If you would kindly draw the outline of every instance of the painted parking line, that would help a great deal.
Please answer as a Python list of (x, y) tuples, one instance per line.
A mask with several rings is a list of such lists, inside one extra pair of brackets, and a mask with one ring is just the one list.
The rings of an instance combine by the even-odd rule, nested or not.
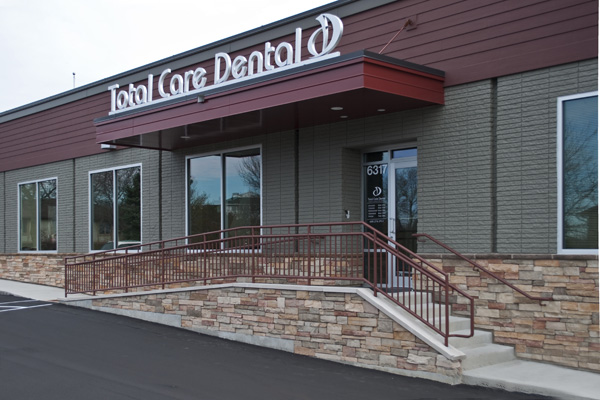
[(41, 302), (38, 300), (23, 300), (19, 301), (16, 301), (0, 303), (0, 313), (4, 312), (24, 310), (34, 308), (44, 307), (53, 305), (53, 303), (34, 304), (29, 306), (21, 305), (15, 305), (13, 304), (29, 303), (33, 302), (37, 303)]
[(40, 300), (28, 299), (26, 300), (20, 300), (5, 302), (0, 303), (0, 305), (9, 304), (21, 303), (34, 302), (41, 302)]

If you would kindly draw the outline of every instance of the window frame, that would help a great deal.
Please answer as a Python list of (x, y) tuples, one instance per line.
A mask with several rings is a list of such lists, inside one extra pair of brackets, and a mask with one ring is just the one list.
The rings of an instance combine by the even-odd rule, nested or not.
[(564, 201), (563, 161), (563, 148), (564, 134), (563, 130), (564, 120), (563, 110), (564, 110), (563, 104), (567, 101), (591, 97), (598, 97), (598, 91), (593, 91), (573, 95), (561, 96), (557, 98), (557, 254), (574, 255), (599, 255), (599, 249), (567, 249), (563, 248), (564, 212)]
[[(88, 247), (90, 253), (94, 253), (107, 251), (108, 250), (93, 250), (93, 241), (92, 232), (93, 228), (92, 215), (92, 175), (95, 174), (112, 171), (113, 175), (113, 185), (112, 189), (113, 205), (117, 205), (115, 199), (117, 182), (116, 175), (116, 171), (119, 170), (139, 167), (140, 171), (140, 244), (143, 243), (143, 187), (143, 168), (142, 163), (137, 163), (120, 166), (88, 171)], [(117, 217), (116, 206), (113, 210), (113, 227), (117, 226)], [(115, 228), (113, 235), (113, 243), (118, 242), (116, 239), (117, 231)], [(109, 251), (125, 252), (116, 248)], [(130, 252), (136, 250), (128, 250)]]
[[(263, 226), (263, 182), (264, 176), (263, 151), (262, 144), (255, 145), (252, 145), (221, 150), (194, 154), (185, 157), (185, 176), (184, 180), (185, 192), (184, 202), (185, 218), (185, 236), (189, 236), (189, 189), (188, 185), (189, 179), (189, 160), (191, 159), (212, 156), (220, 156), (221, 178), (220, 185), (221, 203), (220, 230), (223, 231), (225, 220), (224, 211), (226, 208), (225, 180), (223, 178), (223, 174), (225, 170), (225, 156), (230, 153), (232, 153), (249, 150), (258, 150), (261, 158), (260, 171), (260, 187), (259, 191), (260, 197), (260, 225)], [(221, 240), (223, 237), (221, 233)]]
[[(17, 183), (17, 236), (18, 234), (17, 249), (17, 253), (37, 253), (54, 254), (58, 253), (58, 234), (59, 230), (58, 209), (59, 196), (58, 189), (58, 176), (20, 182)], [(56, 182), (56, 234), (56, 250), (40, 250), (40, 213), (39, 190), (39, 183), (53, 180)], [(36, 241), (36, 246), (38, 250), (21, 250), (22, 245), (21, 230), (21, 185), (36, 184), (36, 230), (37, 234)]]

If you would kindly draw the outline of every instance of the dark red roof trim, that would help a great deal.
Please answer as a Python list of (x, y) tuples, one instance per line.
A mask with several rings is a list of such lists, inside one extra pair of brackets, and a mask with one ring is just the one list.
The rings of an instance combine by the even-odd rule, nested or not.
[(363, 51), (295, 69), (282, 71), (259, 79), (204, 92), (204, 103), (198, 103), (197, 94), (174, 100), (170, 103), (95, 119), (97, 142), (154, 148), (173, 149), (190, 145), (190, 140), (180, 138), (186, 125), (193, 145), (300, 127), (339, 121), (342, 114), (331, 111), (331, 105), (344, 107), (343, 114), (348, 118), (359, 118), (383, 112), (392, 112), (419, 107), (444, 104), (444, 72)]

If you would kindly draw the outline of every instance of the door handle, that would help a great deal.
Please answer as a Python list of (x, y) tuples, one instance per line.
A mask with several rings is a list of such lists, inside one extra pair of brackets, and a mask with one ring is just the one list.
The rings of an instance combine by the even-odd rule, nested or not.
[(390, 229), (390, 233), (395, 234), (396, 232), (396, 222), (395, 218), (389, 218)]

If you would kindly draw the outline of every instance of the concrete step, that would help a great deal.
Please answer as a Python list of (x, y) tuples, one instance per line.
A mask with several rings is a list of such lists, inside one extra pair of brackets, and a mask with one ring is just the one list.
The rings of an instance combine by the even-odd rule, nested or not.
[[(493, 344), (493, 333), (479, 330), (474, 330), (474, 336), (467, 338), (453, 337), (449, 338), (449, 344), (463, 352), (466, 356), (462, 363), (463, 370), (469, 370), (500, 363), (511, 361), (516, 359), (514, 348), (510, 346), (505, 346)], [(470, 335), (470, 319), (465, 317), (449, 316), (449, 328), (451, 333), (461, 335)], [(445, 330), (445, 315), (440, 318), (438, 314), (434, 319), (432, 311), (432, 307), (436, 307), (436, 314), (440, 312), (436, 305), (429, 303), (410, 308), (418, 313), (427, 315), (425, 310), (429, 309), (429, 321), (442, 330)], [(385, 298), (385, 301), (393, 307), (399, 307), (390, 300)]]
[[(449, 323), (449, 329), (451, 333), (458, 331), (462, 332), (466, 330), (470, 330), (470, 319), (462, 317), (450, 316)], [(433, 324), (438, 328), (440, 328), (440, 320), (437, 316), (435, 319), (429, 317), (428, 321)], [(441, 318), (442, 329), (440, 330), (445, 330), (445, 317)]]
[[(459, 349), (466, 347), (472, 347), (474, 346), (493, 343), (493, 333), (488, 331), (476, 330), (475, 329), (473, 337), (466, 338), (458, 337), (449, 337), (449, 344)], [(463, 329), (465, 330), (452, 331), (453, 334), (466, 335), (470, 334), (470, 329)]]
[[(429, 316), (428, 320), (437, 327), (439, 328), (440, 324), (440, 318), (439, 314), (440, 310), (438, 305), (431, 303), (421, 305), (421, 304), (412, 302), (410, 309), (420, 315)], [(450, 325), (449, 327), (451, 332), (457, 331), (461, 331), (470, 329), (470, 321), (467, 317), (450, 316)], [(382, 300), (392, 307), (400, 307), (389, 299), (383, 296), (379, 296)], [(445, 324), (445, 314), (443, 308), (442, 311), (441, 323)], [(420, 295), (416, 297), (420, 298)], [(433, 316), (435, 311), (435, 317)]]
[(485, 343), (459, 348), (464, 354), (465, 352), (466, 357), (462, 362), (463, 371), (475, 369), (496, 364), (512, 361), (516, 359), (514, 348), (509, 346), (505, 346), (489, 343)]

